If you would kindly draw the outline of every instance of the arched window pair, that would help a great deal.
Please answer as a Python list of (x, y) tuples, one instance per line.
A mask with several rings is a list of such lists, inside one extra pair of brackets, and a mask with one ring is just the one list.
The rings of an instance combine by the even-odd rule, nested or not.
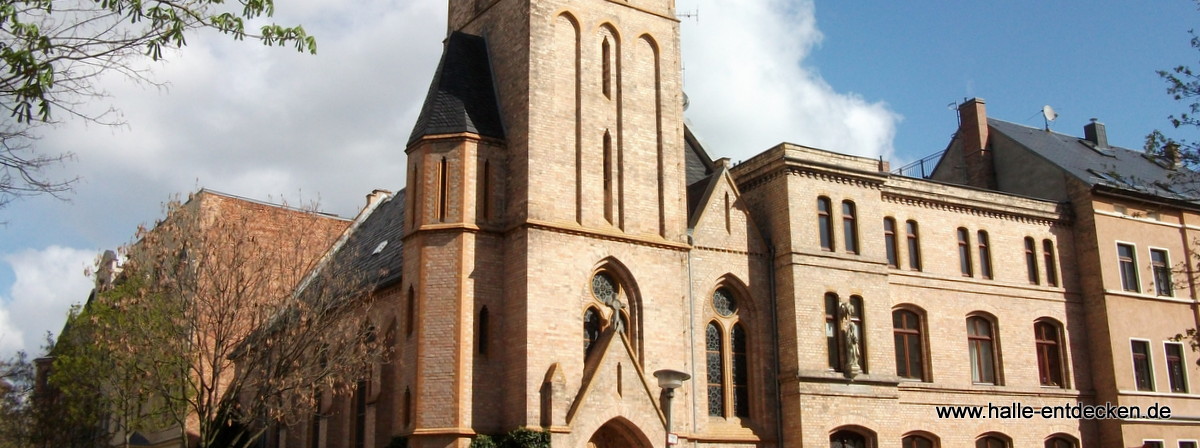
[(727, 417), (731, 415), (744, 418), (750, 416), (750, 406), (747, 333), (739, 314), (738, 299), (731, 288), (722, 285), (713, 292), (711, 304), (716, 316), (707, 324), (705, 332), (707, 392), (709, 415), (715, 417)]
[[(858, 236), (857, 216), (855, 202), (848, 200), (844, 200), (841, 205), (842, 233), (842, 238), (844, 250), (849, 253), (856, 254), (860, 252)], [(818, 226), (820, 243), (822, 250), (831, 251), (836, 251), (833, 218), (831, 214), (832, 202), (828, 197), (820, 196), (817, 201), (818, 215)]]

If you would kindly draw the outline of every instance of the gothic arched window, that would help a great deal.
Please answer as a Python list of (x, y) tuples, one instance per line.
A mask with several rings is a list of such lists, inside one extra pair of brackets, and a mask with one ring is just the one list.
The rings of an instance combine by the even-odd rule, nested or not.
[(712, 294), (711, 305), (713, 314), (706, 330), (705, 339), (707, 358), (707, 365), (709, 405), (709, 415), (716, 417), (731, 417), (750, 418), (749, 340), (745, 322), (739, 312), (739, 299), (732, 286), (720, 286)]
[(710, 322), (706, 329), (706, 361), (708, 406), (709, 416), (725, 417), (724, 395), (725, 389), (722, 334), (720, 329), (715, 322)]
[(594, 307), (588, 307), (584, 314), (584, 346), (585, 356), (589, 353), (591, 348), (599, 338), (602, 325), (600, 314)]

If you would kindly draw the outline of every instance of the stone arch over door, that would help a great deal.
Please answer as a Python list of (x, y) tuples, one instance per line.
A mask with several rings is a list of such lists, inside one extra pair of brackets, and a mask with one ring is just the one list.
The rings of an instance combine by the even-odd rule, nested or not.
[(617, 417), (610, 420), (604, 424), (592, 434), (587, 443), (586, 448), (650, 448), (654, 446), (644, 433), (634, 424), (625, 418)]

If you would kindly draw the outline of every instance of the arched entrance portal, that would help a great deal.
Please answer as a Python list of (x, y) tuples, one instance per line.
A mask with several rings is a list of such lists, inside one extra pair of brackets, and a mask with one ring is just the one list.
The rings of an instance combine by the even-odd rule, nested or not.
[(644, 433), (631, 422), (623, 418), (617, 417), (605, 423), (592, 435), (587, 444), (587, 448), (649, 448), (653, 446)]

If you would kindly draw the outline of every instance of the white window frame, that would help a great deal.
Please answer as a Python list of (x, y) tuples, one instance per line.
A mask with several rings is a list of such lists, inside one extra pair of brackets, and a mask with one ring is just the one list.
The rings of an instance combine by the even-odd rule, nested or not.
[[(1152, 351), (1153, 341), (1146, 339), (1129, 337), (1131, 369), (1133, 384), (1132, 382), (1133, 390), (1143, 392), (1156, 392), (1158, 391), (1155, 379), (1155, 369), (1153, 364)], [(1144, 391), (1138, 388), (1137, 383), (1137, 369), (1136, 365), (1133, 361), (1133, 355), (1132, 344), (1135, 340), (1147, 343), (1147, 354), (1148, 360), (1150, 389)], [(1154, 439), (1146, 439), (1153, 441)]]
[[(1137, 244), (1125, 241), (1117, 240), (1114, 245), (1115, 250), (1114, 254), (1117, 256), (1118, 266), (1118, 271), (1119, 287), (1121, 291), (1139, 294), (1143, 293), (1140, 280), (1140, 267), (1137, 258)], [(1124, 276), (1121, 267), (1120, 245), (1130, 246), (1132, 250), (1133, 261), (1132, 259), (1134, 277), (1133, 282), (1136, 288), (1132, 291), (1125, 288)]]
[[(1188, 362), (1186, 358), (1186, 352), (1184, 344), (1181, 342), (1167, 340), (1163, 342), (1163, 355), (1165, 371), (1167, 375), (1168, 383), (1166, 392), (1177, 394), (1190, 394), (1192, 390), (1189, 379), (1188, 372)], [(1180, 348), (1180, 361), (1183, 368), (1183, 381), (1185, 392), (1176, 392), (1171, 389), (1171, 375), (1168, 360), (1167, 345), (1178, 345)]]
[(1177, 440), (1177, 446), (1182, 447), (1182, 444), (1185, 443), (1189, 442), (1193, 444), (1193, 446), (1200, 446), (1200, 440), (1194, 439), (1181, 439)]
[(1166, 256), (1166, 262), (1169, 273), (1171, 272), (1171, 260), (1172, 258), (1169, 249), (1155, 246), (1149, 246), (1147, 247), (1151, 271), (1151, 282), (1153, 287), (1154, 295), (1157, 297), (1175, 297), (1173, 281), (1173, 273), (1169, 274), (1171, 278), (1172, 278), (1172, 285), (1168, 285), (1173, 294), (1167, 296), (1158, 294), (1158, 287), (1157, 276), (1154, 270), (1154, 262), (1153, 251), (1162, 251)]

